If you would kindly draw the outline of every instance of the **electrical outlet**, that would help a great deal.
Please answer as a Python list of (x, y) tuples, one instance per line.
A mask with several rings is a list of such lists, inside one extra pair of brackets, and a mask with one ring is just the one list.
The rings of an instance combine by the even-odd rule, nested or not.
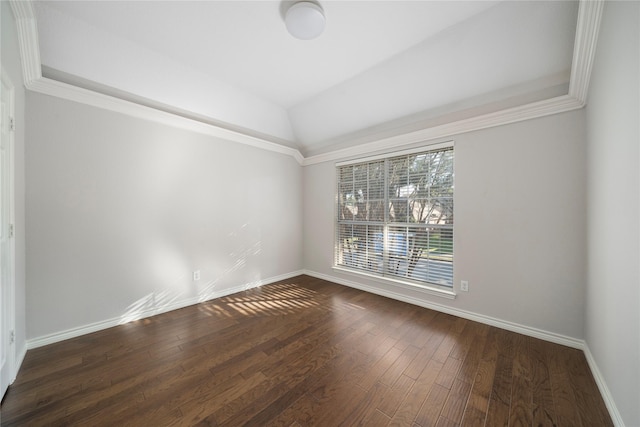
[(468, 281), (462, 280), (460, 284), (460, 291), (464, 292), (468, 292), (469, 290), (469, 285)]
[(201, 277), (200, 272), (200, 270), (197, 270), (193, 272), (193, 281), (199, 281)]

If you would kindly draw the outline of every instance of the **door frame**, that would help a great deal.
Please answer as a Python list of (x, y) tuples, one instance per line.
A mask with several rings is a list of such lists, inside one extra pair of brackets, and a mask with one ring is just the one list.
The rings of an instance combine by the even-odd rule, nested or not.
[[(7, 315), (8, 321), (6, 333), (13, 334), (13, 338), (10, 342), (7, 354), (7, 367), (9, 374), (9, 385), (14, 382), (17, 374), (16, 370), (17, 350), (15, 331), (16, 324), (15, 313), (15, 187), (15, 180), (14, 176), (15, 168), (15, 159), (14, 155), (15, 139), (15, 87), (4, 67), (0, 68), (0, 77), (3, 84), (8, 89), (9, 109), (9, 115), (14, 121), (14, 128), (10, 129), (7, 151), (7, 159), (8, 167), (5, 173), (6, 181), (2, 179), (4, 187), (8, 190), (7, 199), (9, 205), (6, 213), (8, 217), (7, 222), (12, 229), (4, 231), (8, 233), (9, 245), (9, 253), (7, 257), (7, 264), (8, 271), (6, 275), (8, 282), (8, 301), (3, 302), (2, 310), (7, 309)], [(0, 201), (0, 208), (2, 207), (1, 200)], [(0, 269), (0, 274), (4, 273)]]

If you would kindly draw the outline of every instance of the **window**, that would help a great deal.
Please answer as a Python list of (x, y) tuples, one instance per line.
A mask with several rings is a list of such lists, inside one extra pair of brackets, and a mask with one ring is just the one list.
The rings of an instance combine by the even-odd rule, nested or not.
[(422, 285), (436, 285), (453, 288), (453, 226), (454, 158), (453, 143), (448, 143), (426, 151), (398, 153), (385, 158), (377, 157), (353, 162), (337, 163), (337, 209), (335, 266), (351, 270)]

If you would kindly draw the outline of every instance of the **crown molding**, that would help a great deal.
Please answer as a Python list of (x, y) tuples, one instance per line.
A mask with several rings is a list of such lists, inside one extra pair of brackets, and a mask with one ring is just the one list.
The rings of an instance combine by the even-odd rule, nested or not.
[(38, 79), (42, 78), (37, 26), (35, 15), (31, 1), (10, 0), (10, 4), (14, 15), (18, 36), (19, 46), (21, 57), (23, 76), (25, 87), (30, 88), (30, 84)]
[(586, 103), (592, 66), (595, 55), (600, 23), (604, 4), (604, 0), (580, 0), (577, 20), (569, 90), (567, 95), (557, 97), (470, 118), (374, 141), (370, 143), (308, 157), (304, 159), (303, 166), (329, 161), (344, 160), (387, 150), (394, 150), (406, 145), (429, 141), (478, 130), (489, 128), (560, 113), (582, 108)]
[(301, 165), (303, 158), (298, 150), (246, 134), (210, 124), (200, 120), (193, 119), (111, 96), (47, 78), (43, 77), (31, 82), (28, 89), (43, 94), (61, 98), (147, 120), (219, 138), (278, 153), (292, 156)]
[(604, 0), (581, 0), (579, 6), (578, 17), (577, 21), (573, 56), (569, 89), (568, 95), (572, 96), (586, 105), (588, 91), (593, 62), (595, 57), (600, 24), (604, 6)]
[(221, 127), (196, 118), (190, 118), (100, 93), (42, 77), (36, 18), (31, 0), (10, 0), (17, 25), (25, 87), (30, 90), (169, 125), (291, 156), (303, 166), (334, 160), (342, 160), (367, 154), (400, 148), (404, 146), (459, 134), (517, 122), (578, 109), (586, 105), (591, 70), (595, 54), (600, 22), (605, 0), (580, 0), (577, 22), (569, 90), (567, 95), (557, 97), (495, 112), (380, 139), (370, 143), (304, 158), (299, 150), (269, 141), (265, 139)]
[(200, 120), (186, 117), (118, 98), (43, 77), (41, 67), (36, 18), (31, 0), (10, 0), (11, 5), (14, 15), (17, 28), (23, 72), (24, 84), (28, 90), (77, 102), (88, 105), (168, 125), (274, 152), (291, 156), (301, 165), (304, 159), (299, 150), (240, 132), (235, 131)]
[(345, 160), (388, 150), (396, 150), (401, 147), (422, 142), (426, 142), (469, 132), (518, 122), (569, 111), (581, 108), (585, 105), (575, 98), (568, 95), (561, 96), (470, 118), (458, 121), (423, 129), (413, 132), (378, 140), (373, 142), (304, 158), (303, 166), (330, 161)]

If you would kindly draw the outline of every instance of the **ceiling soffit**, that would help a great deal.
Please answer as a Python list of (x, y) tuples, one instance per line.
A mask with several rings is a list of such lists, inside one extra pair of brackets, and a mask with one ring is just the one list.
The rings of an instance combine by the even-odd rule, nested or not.
[(603, 5), (603, 1), (581, 1), (579, 7), (571, 72), (568, 94), (505, 109), (437, 124), (419, 130), (396, 129), (396, 134), (387, 137), (383, 131), (380, 138), (371, 135), (360, 145), (342, 148), (337, 143), (332, 151), (304, 157), (298, 150), (277, 139), (253, 133), (246, 129), (229, 127), (197, 115), (179, 111), (164, 111), (162, 106), (151, 106), (133, 102), (43, 77), (39, 50), (36, 20), (32, 3), (23, 1), (11, 1), (17, 25), (25, 85), (30, 90), (64, 98), (135, 116), (170, 124), (175, 126), (292, 156), (303, 165), (357, 156), (367, 153), (387, 150), (405, 145), (432, 140), (470, 131), (580, 108), (585, 105), (589, 80)]

